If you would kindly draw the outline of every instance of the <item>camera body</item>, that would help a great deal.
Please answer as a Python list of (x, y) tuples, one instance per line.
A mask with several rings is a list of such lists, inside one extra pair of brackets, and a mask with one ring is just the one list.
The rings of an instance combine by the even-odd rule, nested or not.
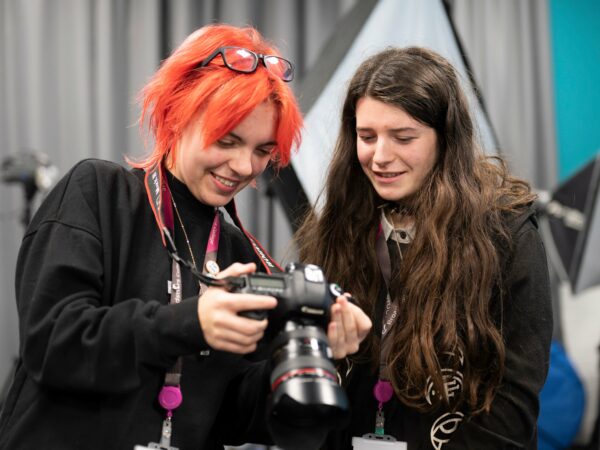
[(273, 296), (278, 299), (278, 305), (272, 310), (256, 310), (241, 312), (243, 316), (259, 320), (269, 318), (269, 324), (266, 335), (271, 336), (283, 328), (288, 321), (293, 321), (300, 325), (308, 324), (327, 328), (330, 318), (330, 309), (335, 300), (342, 292), (337, 284), (327, 283), (321, 267), (311, 264), (290, 263), (286, 267), (286, 271), (282, 273), (271, 274), (257, 273), (237, 277), (233, 291), (238, 292)]
[(289, 450), (319, 448), (330, 430), (344, 425), (348, 419), (349, 403), (345, 392), (338, 383), (338, 377), (326, 332), (331, 317), (330, 308), (342, 291), (338, 285), (327, 282), (321, 268), (311, 264), (289, 263), (285, 272), (271, 275), (258, 273), (227, 279), (231, 291), (274, 296), (279, 302), (273, 310), (255, 310), (242, 312), (241, 315), (258, 320), (268, 318), (269, 322), (263, 340), (269, 350), (271, 394), (268, 403), (268, 413), (270, 431), (275, 442), (279, 447)]

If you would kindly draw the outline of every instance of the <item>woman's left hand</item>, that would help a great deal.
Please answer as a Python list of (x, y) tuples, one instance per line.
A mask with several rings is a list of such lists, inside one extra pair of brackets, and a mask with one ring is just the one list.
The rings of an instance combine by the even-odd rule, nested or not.
[(338, 296), (331, 308), (331, 320), (328, 327), (328, 338), (333, 354), (333, 359), (341, 359), (349, 355), (357, 352), (362, 341), (367, 335), (372, 326), (370, 318), (357, 306), (349, 302), (347, 296)]

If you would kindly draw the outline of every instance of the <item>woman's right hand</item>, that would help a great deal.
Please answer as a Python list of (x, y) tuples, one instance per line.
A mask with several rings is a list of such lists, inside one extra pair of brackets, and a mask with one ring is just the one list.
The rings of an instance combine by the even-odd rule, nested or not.
[[(274, 297), (262, 295), (229, 292), (222, 288), (214, 287), (209, 287), (205, 293), (198, 299), (198, 316), (205, 340), (213, 349), (242, 354), (246, 354), (255, 350), (258, 342), (262, 337), (267, 326), (267, 319), (259, 320), (252, 319), (241, 316), (237, 313), (246, 310), (263, 310), (276, 308), (277, 301)], [(247, 264), (235, 263), (218, 273), (217, 278), (224, 278), (230, 276), (239, 276), (256, 272), (256, 264), (252, 263)]]

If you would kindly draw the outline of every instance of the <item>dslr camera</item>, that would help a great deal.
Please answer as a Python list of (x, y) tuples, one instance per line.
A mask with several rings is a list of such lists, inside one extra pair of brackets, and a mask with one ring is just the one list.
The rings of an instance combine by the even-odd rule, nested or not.
[(263, 349), (268, 348), (271, 370), (270, 374), (271, 394), (268, 404), (268, 417), (272, 435), (277, 445), (287, 450), (317, 448), (321, 445), (329, 430), (344, 425), (349, 413), (349, 403), (346, 395), (338, 382), (338, 378), (326, 332), (330, 319), (330, 308), (342, 291), (338, 285), (327, 282), (321, 268), (311, 264), (289, 263), (284, 273), (270, 274), (255, 273), (226, 279), (231, 291), (275, 296), (279, 304), (272, 310), (244, 311), (242, 315), (259, 320), (268, 317), (269, 323), (262, 343)]

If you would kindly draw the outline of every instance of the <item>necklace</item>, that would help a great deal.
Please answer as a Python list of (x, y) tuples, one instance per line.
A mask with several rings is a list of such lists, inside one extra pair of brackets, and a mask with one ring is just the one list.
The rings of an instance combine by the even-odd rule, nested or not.
[(411, 210), (408, 206), (404, 205), (396, 204), (394, 204), (389, 208), (391, 213), (395, 215), (405, 216), (411, 214)]
[(414, 212), (409, 206), (394, 204), (388, 208), (385, 214), (387, 220), (392, 227), (394, 235), (400, 238), (401, 242), (405, 243), (407, 238), (412, 240), (413, 235), (414, 221)]
[(174, 207), (177, 216), (186, 241), (187, 245), (192, 261), (192, 262), (194, 269), (197, 269), (196, 261), (193, 253), (190, 241), (182, 220), (175, 201), (173, 197), (171, 197), (172, 203)]

